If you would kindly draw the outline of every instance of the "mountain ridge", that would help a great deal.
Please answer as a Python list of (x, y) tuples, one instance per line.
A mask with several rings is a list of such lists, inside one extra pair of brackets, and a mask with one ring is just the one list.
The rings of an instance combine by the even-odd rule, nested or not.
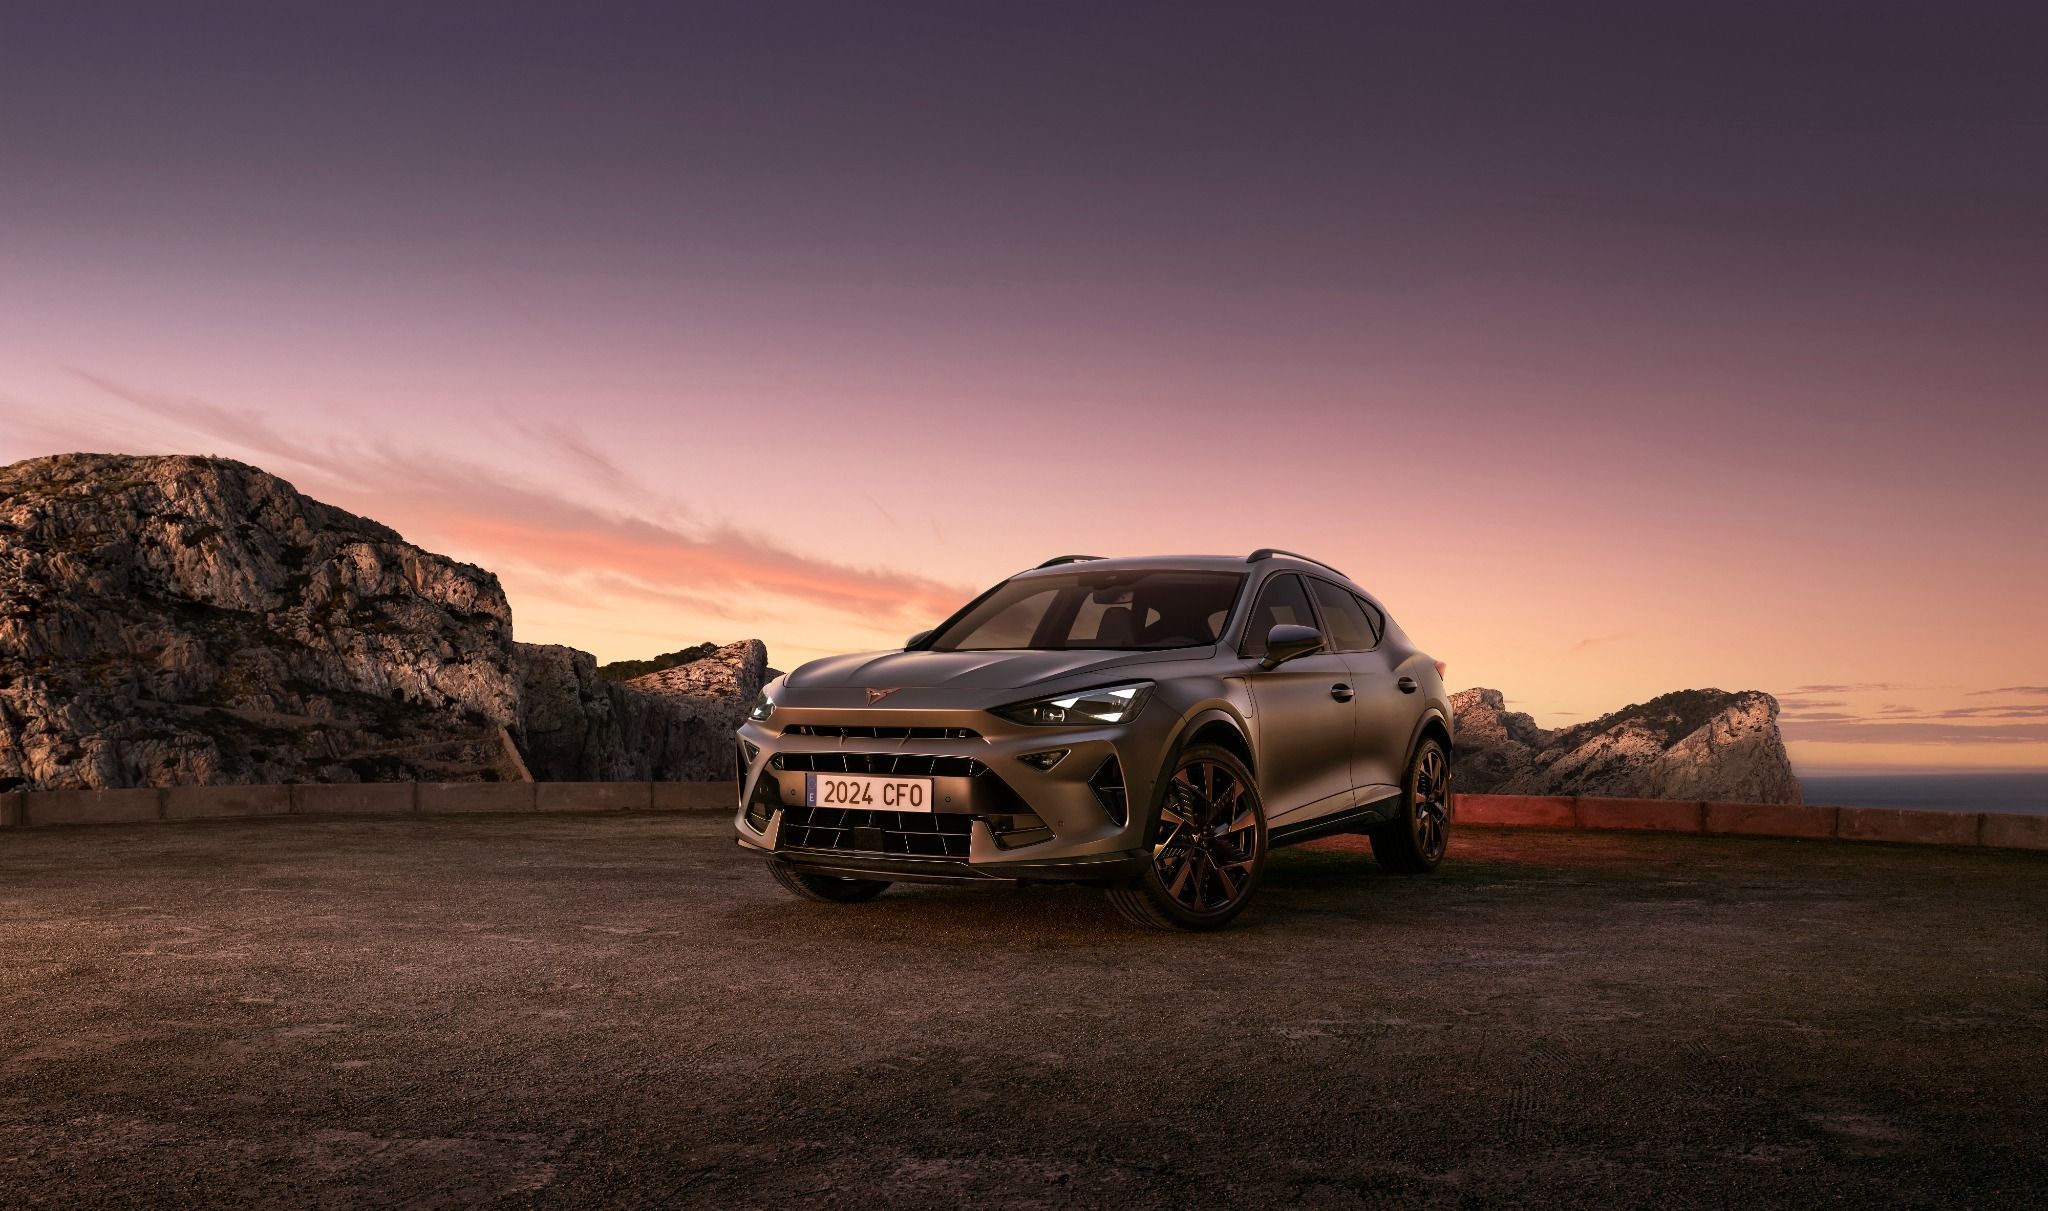
[(515, 642), (510, 605), (495, 574), (408, 543), (392, 528), (306, 496), (278, 476), (232, 459), (187, 455), (60, 454), (0, 467), (0, 790), (309, 781), (494, 780), (534, 777), (621, 777), (704, 781), (732, 776), (732, 753), (721, 720), (746, 708), (766, 667), (765, 650), (709, 650), (697, 694), (599, 687), (594, 657)]
[(1501, 691), (1482, 687), (1460, 691), (1451, 697), (1455, 718), (1454, 773), (1457, 789), (1462, 793), (1577, 794), (1643, 798), (1722, 800), (1774, 804), (1799, 804), (1803, 798), (1779, 729), (1777, 699), (1762, 691), (1680, 690), (1626, 706), (1596, 719), (1558, 729), (1542, 729), (1527, 713), (1508, 711)]

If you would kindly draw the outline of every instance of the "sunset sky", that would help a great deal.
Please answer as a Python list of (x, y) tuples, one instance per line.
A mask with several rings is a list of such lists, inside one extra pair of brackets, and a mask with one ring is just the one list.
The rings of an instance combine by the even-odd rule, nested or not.
[(232, 454), (504, 578), (522, 639), (575, 644), (609, 660), (758, 635), (783, 669), (827, 652), (895, 645), (992, 581), (1052, 555), (1306, 550), (1370, 587), (1461, 686), (1490, 685), (1553, 727), (1685, 686), (1775, 692), (1801, 769), (2048, 767), (2048, 29), (2042, 5), (1821, 4), (1013, 5), (82, 4), (10, 5), (0, 17), (0, 461), (73, 449)]

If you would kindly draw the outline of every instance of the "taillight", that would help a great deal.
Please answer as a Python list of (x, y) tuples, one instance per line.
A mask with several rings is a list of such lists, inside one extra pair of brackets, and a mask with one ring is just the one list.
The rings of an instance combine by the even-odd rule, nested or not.
[(1447, 662), (1440, 660), (1434, 660), (1433, 665), (1440, 679), (1446, 675), (1447, 671)]

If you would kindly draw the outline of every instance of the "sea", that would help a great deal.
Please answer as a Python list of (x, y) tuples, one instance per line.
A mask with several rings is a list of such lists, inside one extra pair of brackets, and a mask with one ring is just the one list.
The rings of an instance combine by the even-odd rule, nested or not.
[(1805, 803), (1820, 806), (1890, 807), (1929, 810), (1979, 811), (2048, 815), (2048, 771), (2031, 772), (1985, 772), (1922, 774), (1815, 774), (1799, 776)]

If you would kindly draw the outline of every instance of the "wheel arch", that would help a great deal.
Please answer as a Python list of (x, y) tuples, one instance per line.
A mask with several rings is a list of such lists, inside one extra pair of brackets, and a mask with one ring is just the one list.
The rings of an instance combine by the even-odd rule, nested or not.
[(1180, 752), (1195, 744), (1212, 743), (1231, 751), (1256, 775), (1257, 763), (1243, 724), (1228, 712), (1220, 708), (1211, 708), (1200, 713), (1184, 727), (1181, 740), (1174, 746), (1170, 759), (1177, 759)]
[(1210, 704), (1197, 709), (1183, 720), (1177, 733), (1163, 749), (1163, 757), (1153, 776), (1144, 816), (1146, 836), (1150, 836), (1172, 772), (1186, 748), (1198, 743), (1215, 743), (1233, 752), (1256, 777), (1257, 767), (1246, 723), (1226, 706)]
[(1408, 745), (1408, 761), (1412, 763), (1421, 744), (1426, 738), (1434, 738), (1443, 746), (1447, 758), (1454, 755), (1452, 732), (1448, 718), (1436, 707), (1430, 706), (1417, 722)]

